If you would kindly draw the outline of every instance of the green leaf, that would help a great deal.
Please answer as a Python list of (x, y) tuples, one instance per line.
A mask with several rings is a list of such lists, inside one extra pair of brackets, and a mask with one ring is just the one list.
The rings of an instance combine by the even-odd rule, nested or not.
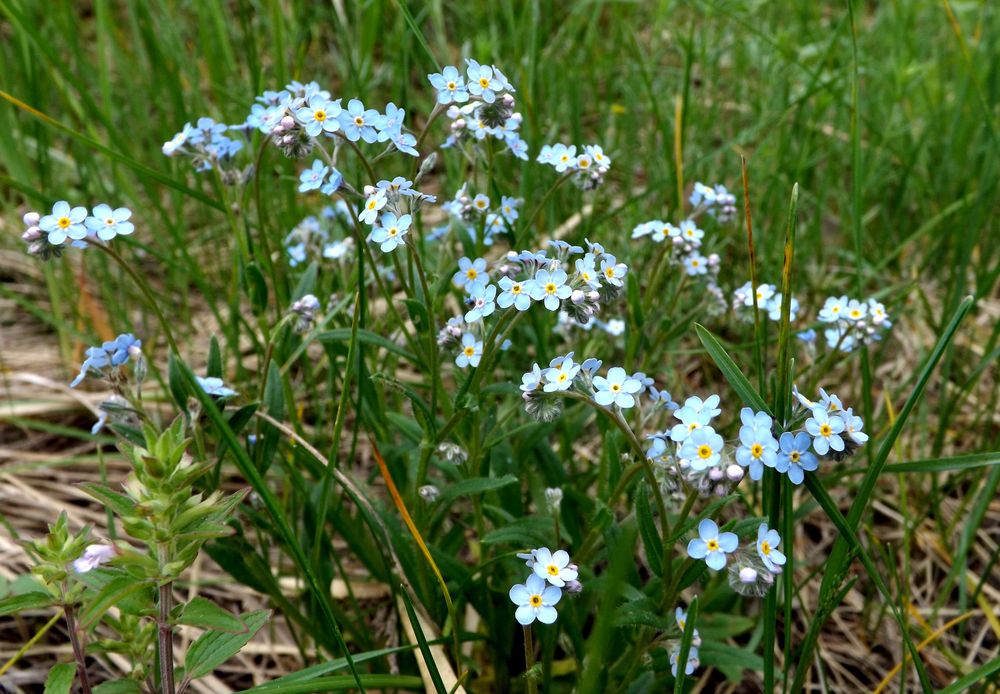
[(151, 584), (147, 581), (138, 580), (126, 575), (117, 577), (108, 582), (97, 594), (95, 598), (87, 605), (80, 614), (79, 623), (82, 628), (88, 629), (99, 621), (106, 611), (129, 596), (141, 590), (150, 588)]
[(447, 690), (444, 685), (441, 677), (416, 613), (411, 599), (405, 586), (401, 586), (400, 593), (404, 599), (405, 605), (411, 626), (413, 629), (426, 667), (438, 694), (447, 694)]
[(85, 483), (78, 486), (85, 492), (97, 500), (113, 512), (118, 516), (135, 516), (135, 502), (127, 496), (113, 491), (97, 483)]
[(180, 615), (177, 619), (177, 623), (201, 628), (241, 634), (246, 632), (248, 628), (246, 624), (230, 612), (201, 596), (197, 596), (185, 605)]
[(141, 686), (137, 681), (130, 679), (119, 679), (109, 681), (98, 685), (92, 689), (93, 694), (142, 694), (142, 690)]
[(75, 679), (77, 667), (74, 663), (60, 663), (55, 665), (50, 669), (45, 684), (44, 694), (69, 694)]
[(704, 666), (714, 666), (726, 672), (728, 678), (732, 674), (738, 676), (738, 671), (747, 670), (758, 672), (763, 669), (763, 658), (752, 651), (725, 643), (705, 640), (699, 648), (699, 659)]
[(168, 384), (171, 395), (175, 403), (182, 412), (187, 413), (187, 391), (183, 377), (179, 367), (179, 362), (178, 358), (172, 350), (168, 354)]
[(956, 456), (945, 458), (919, 460), (885, 465), (885, 473), (916, 473), (961, 471), (1000, 464), (1000, 451)]
[(270, 618), (270, 610), (259, 610), (241, 615), (241, 619), (247, 628), (241, 633), (235, 634), (222, 631), (209, 631), (203, 634), (189, 648), (185, 661), (186, 679), (195, 679), (210, 674), (219, 666), (240, 651)]
[(293, 292), (291, 298), (294, 301), (300, 299), (305, 295), (314, 293), (317, 281), (319, 267), (317, 261), (312, 261), (302, 275)]
[[(417, 357), (402, 347), (380, 335), (363, 329), (357, 329), (357, 341), (383, 348), (413, 363), (419, 363)], [(342, 328), (320, 333), (315, 338), (321, 342), (351, 342), (351, 328)]]
[(244, 275), (247, 289), (254, 312), (259, 314), (267, 308), (268, 304), (269, 292), (265, 277), (256, 263), (250, 263), (244, 267)]
[(285, 416), (285, 408), (284, 395), (281, 372), (277, 362), (271, 361), (269, 365), (267, 379), (263, 395), (263, 401), (265, 410), (269, 416), (279, 421), (283, 420)]
[(223, 374), (223, 369), (221, 352), (217, 338), (214, 334), (210, 337), (209, 351), (206, 372), (206, 377), (222, 378)]
[(704, 347), (725, 377), (727, 381), (746, 406), (750, 407), (756, 411), (766, 413), (770, 416), (774, 416), (769, 407), (744, 374), (745, 369), (739, 367), (713, 335), (700, 324), (694, 323), (695, 330)]
[(429, 322), (428, 313), (423, 301), (408, 298), (403, 300), (409, 315), (414, 324), (417, 332), (424, 332)]
[(943, 689), (939, 690), (938, 694), (961, 694), (971, 690), (972, 685), (984, 681), (995, 673), (1000, 669), (1000, 657), (993, 659), (959, 679)]
[(645, 551), (646, 558), (651, 570), (659, 577), (663, 577), (663, 566), (662, 562), (663, 544), (654, 520), (645, 486), (641, 486), (636, 496), (636, 514)]
[(554, 527), (552, 518), (526, 517), (500, 528), (494, 530), (486, 534), (480, 541), (485, 544), (505, 543), (524, 548), (531, 546), (542, 546), (551, 539)]
[(50, 594), (39, 591), (33, 591), (18, 595), (14, 595), (0, 600), (0, 616), (4, 616), (17, 613), (26, 610), (47, 607), (53, 604), (54, 599)]
[(442, 491), (442, 500), (450, 500), (464, 496), (470, 496), (495, 490), (518, 482), (518, 478), (512, 474), (508, 474), (498, 478), (486, 478), (482, 477), (470, 478), (462, 480)]
[(614, 618), (614, 625), (620, 627), (649, 627), (659, 631), (665, 631), (671, 628), (672, 622), (668, 619), (647, 609), (649, 601), (637, 601), (624, 604), (618, 609)]
[(251, 692), (255, 694), (310, 694), (326, 692), (357, 690), (359, 682), (365, 689), (386, 690), (402, 689), (420, 691), (424, 690), (424, 682), (419, 676), (399, 675), (360, 675), (357, 680), (349, 676), (334, 676), (314, 678), (306, 681), (287, 684), (283, 684), (279, 687), (270, 687), (266, 685), (249, 690), (243, 694)]
[(691, 646), (693, 640), (696, 622), (698, 615), (698, 598), (694, 597), (688, 607), (684, 630), (682, 635), (677, 663), (677, 671), (675, 681), (674, 690), (675, 694), (683, 694), (686, 677), (686, 668)]

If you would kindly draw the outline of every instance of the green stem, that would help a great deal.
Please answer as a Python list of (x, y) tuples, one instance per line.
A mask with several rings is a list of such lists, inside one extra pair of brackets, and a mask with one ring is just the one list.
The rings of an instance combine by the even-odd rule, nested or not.
[(535, 664), (533, 636), (532, 631), (532, 626), (524, 626), (524, 646), (526, 669), (525, 674), (526, 682), (526, 686), (528, 694), (537, 694), (537, 684), (535, 680), (533, 669)]
[(64, 614), (75, 659), (77, 663), (77, 671), (83, 694), (91, 694), (92, 691), (86, 667), (85, 653), (75, 619), (75, 609), (73, 605), (68, 604), (64, 606)]
[(115, 249), (110, 246), (89, 238), (84, 240), (92, 246), (97, 248), (109, 255), (130, 277), (134, 282), (155, 314), (172, 351), (179, 356), (180, 352), (169, 325), (156, 300), (148, 284)]
[[(157, 622), (158, 630), (158, 648), (161, 679), (161, 694), (174, 694), (175, 690), (174, 678), (173, 639), (172, 627), (170, 623), (170, 614), (172, 607), (172, 581), (162, 577), (160, 581), (166, 581), (159, 586), (159, 593), (158, 606), (159, 610)], [(169, 550), (165, 544), (160, 544), (158, 549), (161, 577), (169, 558)]]

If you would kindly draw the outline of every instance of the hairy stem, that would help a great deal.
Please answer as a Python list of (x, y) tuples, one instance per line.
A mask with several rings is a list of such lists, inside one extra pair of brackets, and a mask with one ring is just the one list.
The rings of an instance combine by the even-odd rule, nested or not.
[(72, 605), (64, 605), (64, 613), (74, 656), (77, 663), (77, 672), (83, 694), (91, 694), (92, 691), (86, 667), (85, 652), (77, 627), (75, 617), (75, 607)]

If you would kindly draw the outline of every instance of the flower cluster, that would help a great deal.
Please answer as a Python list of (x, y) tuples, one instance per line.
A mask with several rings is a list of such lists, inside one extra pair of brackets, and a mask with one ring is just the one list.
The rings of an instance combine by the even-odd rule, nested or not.
[(304, 262), (311, 256), (318, 256), (331, 260), (340, 260), (349, 258), (355, 249), (354, 239), (343, 230), (352, 223), (352, 212), (344, 200), (338, 200), (335, 204), (324, 207), (318, 216), (307, 216), (285, 236), (284, 243), (289, 259), (289, 265), (293, 267)]
[(76, 387), (89, 373), (113, 380), (117, 377), (119, 369), (131, 359), (139, 364), (142, 359), (141, 340), (136, 339), (132, 334), (121, 334), (114, 340), (105, 342), (101, 345), (88, 348), (85, 353), (86, 357), (81, 366), (79, 374), (70, 382), (70, 387)]
[(390, 252), (405, 243), (404, 239), (412, 223), (412, 215), (422, 202), (434, 202), (437, 198), (422, 193), (414, 189), (411, 181), (398, 177), (392, 181), (384, 180), (380, 181), (374, 186), (366, 186), (364, 191), (366, 199), (357, 219), (373, 227), (366, 240), (371, 243), (377, 243), (384, 254)]
[[(758, 310), (764, 312), (770, 320), (778, 322), (781, 318), (782, 295), (773, 284), (758, 284), (756, 292), (756, 301)], [(749, 280), (742, 286), (734, 291), (732, 305), (738, 316), (747, 320), (753, 320), (754, 292), (752, 284)], [(790, 301), (790, 320), (795, 321), (799, 310), (799, 302), (793, 295)]]
[[(467, 182), (457, 191), (453, 200), (444, 203), (440, 206), (460, 228), (475, 242), (482, 236), (483, 246), (492, 246), (496, 235), (507, 231), (520, 216), (519, 209), (523, 203), (522, 199), (502, 195), (499, 207), (491, 210), (491, 199), (485, 194), (471, 195), (468, 191)], [(435, 236), (448, 232), (449, 224), (435, 230)]]
[(59, 256), (66, 245), (86, 248), (85, 239), (109, 241), (118, 236), (131, 235), (135, 226), (130, 220), (132, 213), (128, 208), (122, 207), (115, 209), (104, 203), (96, 205), (89, 214), (87, 208), (82, 206), (72, 207), (67, 201), (59, 201), (53, 205), (51, 213), (43, 216), (37, 212), (28, 212), (22, 217), (26, 228), (21, 237), (27, 244), (27, 253), (46, 259)]
[(579, 593), (582, 589), (582, 585), (578, 580), (578, 567), (570, 562), (570, 555), (564, 550), (550, 551), (546, 546), (516, 556), (525, 560), (526, 566), (532, 571), (525, 583), (512, 586), (509, 592), (510, 599), (516, 605), (515, 618), (520, 625), (527, 626), (537, 620), (545, 624), (553, 624), (557, 618), (556, 604), (561, 600), (564, 589), (569, 595)]
[(611, 160), (603, 151), (602, 147), (598, 145), (589, 145), (582, 147), (578, 155), (576, 145), (567, 145), (559, 143), (552, 145), (544, 145), (536, 159), (537, 163), (547, 164), (553, 167), (557, 173), (565, 175), (572, 175), (574, 183), (583, 190), (592, 190), (596, 188), (602, 183), (610, 168)]
[(818, 315), (818, 321), (831, 325), (823, 331), (828, 348), (851, 352), (860, 344), (870, 344), (881, 339), (883, 335), (892, 325), (884, 305), (872, 297), (864, 301), (849, 298), (845, 296), (827, 298)]
[(779, 574), (786, 561), (785, 555), (778, 549), (781, 539), (777, 531), (769, 528), (765, 522), (758, 526), (757, 540), (752, 549), (740, 548), (738, 536), (732, 532), (721, 532), (716, 522), (706, 518), (698, 524), (698, 537), (689, 541), (686, 552), (691, 559), (704, 560), (710, 569), (718, 571), (729, 565), (730, 585), (738, 592), (745, 595), (762, 595), (774, 583), (774, 575)]
[(504, 142), (513, 155), (524, 160), (528, 160), (527, 147), (519, 132), (522, 116), (515, 111), (514, 88), (500, 69), (491, 65), (483, 65), (472, 59), (466, 59), (467, 69), (464, 77), (456, 66), (446, 66), (441, 73), (428, 74), (428, 79), (436, 90), (439, 107), (448, 106), (446, 114), (451, 121), (450, 134), (442, 148), (454, 147), (468, 141), (482, 141), (488, 136)]
[(696, 182), (689, 198), (690, 204), (698, 211), (704, 211), (722, 223), (730, 221), (736, 216), (736, 197), (729, 193), (725, 186), (718, 184), (712, 187)]
[(189, 157), (196, 171), (201, 172), (217, 169), (221, 171), (227, 171), (227, 165), (244, 146), (244, 141), (230, 138), (225, 133), (229, 131), (242, 129), (241, 125), (229, 125), (218, 123), (211, 118), (201, 116), (194, 125), (188, 123), (168, 141), (163, 144), (162, 151), (165, 156), (170, 157), (181, 155)]

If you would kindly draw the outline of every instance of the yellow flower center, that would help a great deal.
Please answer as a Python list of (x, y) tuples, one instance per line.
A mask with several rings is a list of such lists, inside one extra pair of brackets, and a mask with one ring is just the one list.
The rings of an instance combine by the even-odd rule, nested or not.
[(689, 431), (690, 432), (694, 430), (700, 426), (697, 422), (693, 422), (688, 425)]
[(453, 81), (448, 81), (446, 87), (449, 90), (454, 90), (457, 88), (457, 84)]
[(536, 608), (542, 606), (542, 599), (541, 595), (536, 594), (529, 597), (529, 603), (531, 606)]
[(691, 261), (692, 267), (697, 267), (700, 265), (700, 261), (696, 259), (694, 259)]
[(579, 159), (578, 164), (579, 168), (584, 169), (589, 168), (591, 163), (589, 159), (584, 157)]
[(719, 551), (719, 542), (715, 539), (711, 539), (706, 542), (707, 549), (711, 552)]
[(858, 318), (861, 316), (861, 312), (857, 309), (853, 309), (850, 314), (852, 318)]
[(367, 203), (367, 209), (372, 210), (376, 209), (377, 201), (373, 199)]
[(554, 294), (557, 289), (557, 284), (550, 282), (545, 285), (545, 290), (547, 294)]
[(682, 631), (686, 629), (685, 624), (686, 624), (686, 620), (678, 620), (678, 625), (679, 627)]
[(364, 118), (361, 116), (356, 116), (354, 119), (354, 123), (359, 127), (364, 125), (365, 123)]
[(475, 351), (474, 347), (472, 346), (468, 346), (463, 349), (464, 354), (468, 357), (472, 357), (474, 355)]
[(390, 237), (394, 237), (398, 235), (398, 228), (394, 227), (390, 227), (387, 231)]
[(823, 424), (820, 428), (820, 434), (825, 437), (831, 435), (832, 431), (831, 427), (827, 424)]
[(565, 372), (561, 372), (558, 376), (558, 380), (560, 383), (565, 382), (568, 378), (568, 374)]
[(831, 313), (833, 313), (835, 314), (840, 312), (841, 308), (839, 306), (835, 306), (831, 308)]
[(751, 446), (750, 452), (751, 450), (751, 455), (755, 458), (761, 458), (763, 451), (763, 447), (758, 443), (756, 443)]
[(518, 283), (511, 285), (510, 293), (515, 294), (520, 294), (522, 290), (521, 285)]
[(68, 228), (71, 224), (71, 220), (67, 217), (60, 217), (57, 222), (58, 226), (63, 229)]
[(707, 459), (711, 457), (713, 453), (712, 449), (708, 444), (704, 444), (699, 447), (697, 451), (698, 455), (702, 460)]
[(605, 276), (609, 278), (613, 278), (615, 273), (614, 272), (614, 268), (610, 267), (604, 271)]
[(114, 219), (109, 217), (105, 219), (105, 224), (108, 226), (112, 226), (116, 223)]
[(798, 451), (794, 451), (789, 454), (789, 458), (791, 462), (796, 463), (798, 463), (801, 457), (799, 452)]
[(621, 385), (614, 383), (615, 384), (611, 384), (610, 389), (611, 391), (616, 393), (620, 391), (621, 389)]
[(323, 122), (327, 117), (326, 111), (320, 110), (316, 110), (314, 113), (314, 118), (316, 121)]
[(466, 275), (468, 279), (473, 280), (478, 276), (478, 272), (473, 268), (469, 268), (466, 272)]
[(553, 564), (549, 564), (546, 569), (547, 573), (551, 576), (559, 576), (559, 568)]
[(489, 87), (490, 81), (488, 78), (482, 77), (479, 79), (479, 83), (482, 88), (485, 89)]
[(562, 154), (560, 157), (561, 162), (566, 162), (569, 160), (569, 156), (566, 154)]
[(768, 555), (771, 553), (771, 546), (767, 541), (763, 541), (760, 545), (761, 554)]

